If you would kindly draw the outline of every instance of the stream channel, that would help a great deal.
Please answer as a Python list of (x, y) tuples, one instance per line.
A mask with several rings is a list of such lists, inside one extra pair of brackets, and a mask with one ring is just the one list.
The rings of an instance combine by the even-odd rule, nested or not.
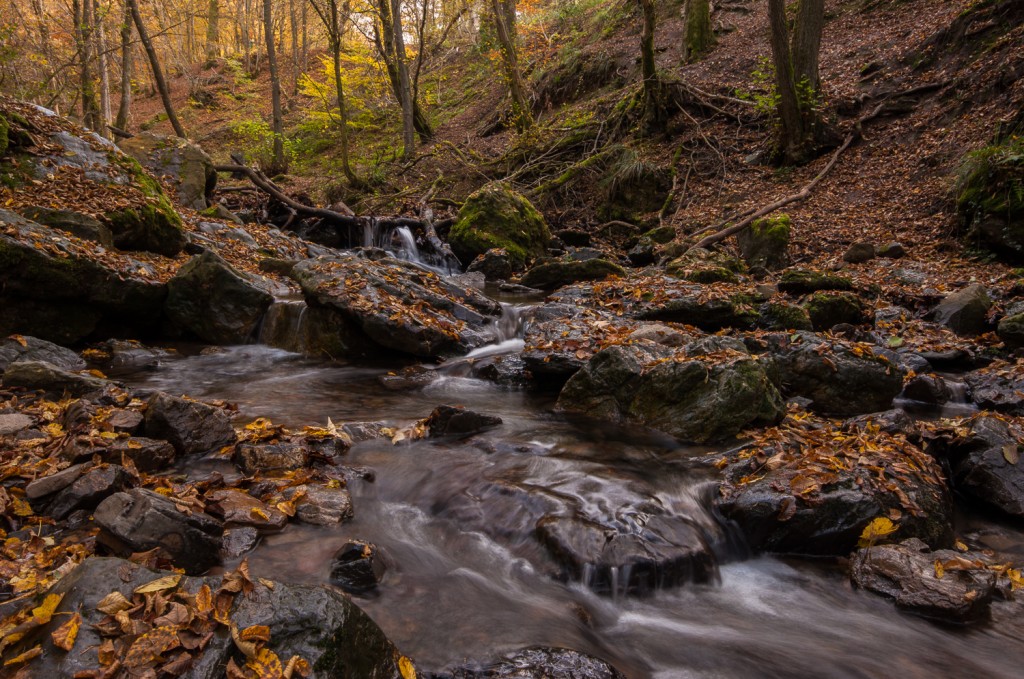
[[(457, 404), (504, 419), (500, 427), (466, 439), (428, 439), (394, 445), (387, 438), (359, 443), (347, 454), (346, 465), (371, 469), (375, 479), (350, 482), (355, 519), (330, 530), (291, 522), (283, 532), (268, 536), (247, 556), (252, 575), (292, 582), (328, 583), (331, 557), (349, 539), (367, 540), (378, 545), (389, 567), (377, 592), (354, 599), (419, 667), (430, 670), (534, 645), (567, 647), (608, 659), (630, 678), (739, 677), (1016, 678), (1024, 677), (1024, 617), (1017, 603), (996, 601), (991, 622), (967, 629), (945, 627), (898, 612), (890, 601), (852, 588), (841, 567), (833, 563), (750, 555), (710, 509), (715, 473), (698, 459), (709, 452), (633, 429), (569, 420), (553, 413), (554, 395), (500, 386), (439, 366), (440, 377), (424, 388), (395, 391), (385, 388), (378, 379), (409, 364), (401, 359), (372, 365), (313, 360), (255, 343), (199, 354), (195, 347), (149, 371), (117, 375), (132, 387), (237, 403), (239, 424), (263, 416), (290, 427), (379, 420), (403, 426), (424, 417), (439, 404)], [(709, 584), (687, 584), (638, 595), (624, 590), (628, 574), (614, 573), (600, 594), (583, 578), (563, 582), (557, 565), (536, 537), (535, 522), (544, 515), (585, 517), (627, 526), (644, 521), (651, 502), (670, 519), (699, 527), (716, 550), (717, 577)], [(956, 529), (1019, 559), (1024, 558), (1023, 534), (988, 517), (960, 516)], [(186, 473), (198, 479), (212, 471), (238, 474), (230, 464), (210, 460), (191, 464)], [(510, 322), (490, 352), (522, 348)]]

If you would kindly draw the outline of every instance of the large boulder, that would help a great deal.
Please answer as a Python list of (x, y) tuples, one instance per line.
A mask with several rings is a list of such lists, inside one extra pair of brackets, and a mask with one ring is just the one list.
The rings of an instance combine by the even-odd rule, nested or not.
[(107, 252), (100, 256), (78, 238), (27, 220), (12, 212), (0, 209), (0, 335), (21, 333), (64, 344), (76, 342), (95, 333), (122, 332), (148, 333), (158, 328), (166, 289), (151, 265), (123, 253)]
[(501, 306), (478, 291), (423, 269), (412, 263), (390, 257), (373, 259), (352, 253), (299, 262), (292, 270), (292, 277), (298, 281), (311, 308), (325, 309), (352, 340), (347, 345), (352, 352), (374, 345), (421, 357), (432, 358), (463, 354), (494, 339), (492, 325), (501, 312)]
[(975, 335), (988, 330), (988, 323), (987, 314), (993, 304), (984, 285), (978, 284), (972, 284), (961, 290), (947, 296), (932, 312), (931, 316), (934, 321), (949, 328), (959, 335)]
[(638, 424), (660, 430), (686, 442), (705, 443), (726, 439), (751, 426), (771, 424), (779, 420), (784, 412), (782, 399), (759, 361), (751, 357), (740, 343), (715, 338), (692, 343), (682, 348), (667, 347), (647, 340), (638, 340), (626, 345), (613, 345), (599, 352), (568, 381), (559, 396), (557, 406), (561, 411), (577, 413), (608, 421)]
[(1000, 339), (1006, 344), (1008, 348), (1014, 349), (1024, 347), (1024, 303), (1014, 304), (1008, 312), (999, 322), (997, 328), (997, 333)]
[(581, 281), (600, 280), (610, 276), (625, 276), (625, 270), (620, 266), (604, 259), (595, 258), (580, 261), (568, 258), (539, 264), (528, 270), (522, 278), (521, 283), (526, 286), (539, 289), (551, 290)]
[(1024, 171), (1024, 143), (1019, 136), (1007, 135), (1005, 141), (978, 149), (967, 155), (961, 168), (955, 190), (957, 209), (963, 224), (974, 240), (979, 240), (990, 249), (1012, 262), (1024, 262), (1024, 201), (1024, 185), (1021, 178)]
[(219, 563), (223, 524), (203, 512), (184, 513), (172, 500), (149, 490), (137, 488), (124, 492), (119, 492), (108, 496), (95, 508), (93, 519), (101, 529), (98, 540), (114, 552), (124, 555), (159, 548), (179, 567), (192, 574), (202, 573)]
[(983, 409), (1016, 415), (1024, 415), (1024, 360), (1020, 359), (1014, 362), (996, 361), (985, 367), (967, 374), (964, 378), (971, 400)]
[[(28, 634), (13, 647), (10, 658), (41, 643), (44, 652), (31, 663), (32, 675), (43, 677), (99, 676), (111, 663), (101, 664), (98, 650), (105, 640), (112, 640), (113, 659), (123, 664), (132, 645), (146, 632), (157, 628), (170, 635), (172, 647), (164, 654), (137, 664), (169, 670), (165, 675), (205, 679), (221, 679), (230, 660), (244, 667), (246, 659), (229, 630), (266, 629), (270, 640), (258, 644), (271, 655), (259, 655), (279, 671), (298, 655), (322, 679), (406, 679), (414, 674), (412, 663), (401, 655), (376, 624), (343, 593), (323, 586), (292, 585), (261, 579), (251, 583), (236, 573), (223, 576), (192, 577), (141, 567), (124, 559), (91, 557), (58, 582), (49, 592), (62, 597), (49, 623), (27, 625)], [(56, 647), (52, 633), (77, 613), (82, 619), (71, 653)], [(211, 608), (201, 609), (195, 605), (196, 593), (205, 586), (226, 604), (224, 621), (218, 621)], [(98, 609), (123, 610), (124, 627), (109, 624), (114, 617)], [(160, 606), (132, 605), (133, 599), (142, 603), (160, 598)], [(27, 603), (26, 617), (32, 618), (31, 609), (39, 604), (34, 600)], [(136, 593), (147, 585), (156, 589)], [(152, 635), (151, 641), (168, 638)]]
[(182, 250), (186, 242), (180, 219), (157, 181), (145, 172), (136, 160), (99, 135), (82, 129), (70, 121), (40, 107), (3, 100), (0, 110), (16, 112), (19, 127), (33, 134), (36, 141), (30, 152), (23, 148), (7, 149), (12, 162), (2, 168), (11, 194), (10, 206), (17, 211), (23, 208), (59, 206), (64, 210), (92, 214), (100, 204), (99, 213), (95, 215), (111, 232), (114, 246), (122, 250), (145, 250), (172, 257)]
[(0, 373), (6, 370), (11, 364), (21, 360), (46, 362), (60, 369), (68, 371), (78, 371), (86, 369), (86, 363), (78, 354), (71, 350), (53, 343), (33, 337), (8, 337), (0, 340)]
[(203, 341), (215, 344), (241, 344), (250, 340), (273, 299), (265, 284), (254, 276), (237, 271), (213, 251), (208, 250), (188, 261), (167, 284), (168, 294), (164, 309), (167, 316), (173, 323), (197, 336)]
[(767, 270), (777, 270), (789, 266), (790, 261), (788, 249), (790, 239), (791, 223), (789, 216), (784, 213), (777, 216), (755, 220), (748, 228), (740, 231), (737, 235), (737, 243), (743, 258), (750, 267), (761, 267)]
[(527, 327), (524, 339), (523, 360), (535, 380), (556, 383), (560, 386), (592, 358), (595, 353), (606, 347), (623, 341), (633, 332), (640, 327), (639, 323), (596, 309), (582, 308), (556, 303), (543, 306), (535, 311), (531, 322)]
[(843, 556), (850, 553), (875, 519), (888, 523), (893, 540), (917, 536), (935, 549), (952, 544), (952, 505), (939, 465), (933, 459), (901, 436), (872, 430), (869, 438), (862, 427), (843, 428), (805, 413), (789, 417), (781, 426), (762, 432), (744, 449), (721, 460), (727, 466), (716, 507), (726, 519), (737, 524), (752, 549), (772, 552)]
[(157, 392), (151, 396), (147, 404), (145, 419), (145, 433), (148, 437), (165, 440), (171, 443), (179, 454), (184, 455), (209, 453), (218, 451), (221, 447), (233, 444), (236, 439), (236, 434), (231, 424), (229, 416), (223, 409), (196, 401), (172, 396), (162, 392)]
[(485, 186), (469, 196), (460, 210), (458, 217), (449, 234), (449, 243), (456, 256), (463, 262), (471, 262), (478, 256), (493, 248), (503, 248), (515, 266), (521, 267), (529, 260), (545, 255), (551, 235), (543, 216), (527, 199), (499, 183), (493, 183)]
[(920, 539), (912, 538), (897, 544), (868, 547), (857, 552), (850, 561), (851, 579), (859, 587), (893, 599), (897, 607), (917, 615), (943, 622), (966, 623), (978, 621), (987, 616), (996, 586), (996, 575), (976, 554), (945, 550), (930, 551)]
[(162, 177), (176, 189), (178, 203), (194, 210), (205, 210), (216, 186), (217, 176), (213, 161), (198, 145), (183, 138), (144, 132), (119, 142), (120, 149), (130, 155), (154, 176)]

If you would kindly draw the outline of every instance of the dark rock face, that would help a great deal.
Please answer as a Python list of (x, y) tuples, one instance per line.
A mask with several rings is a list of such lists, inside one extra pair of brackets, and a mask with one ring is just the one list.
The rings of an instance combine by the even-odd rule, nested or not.
[(123, 467), (115, 465), (101, 465), (87, 470), (72, 483), (55, 494), (48, 502), (45, 509), (47, 513), (60, 521), (76, 510), (92, 510), (110, 495), (136, 486), (139, 482), (138, 477)]
[[(257, 581), (252, 596), (236, 596), (229, 614), (231, 621), (241, 629), (259, 625), (269, 626), (272, 640), (267, 647), (284, 660), (297, 655), (310, 662), (317, 677), (328, 679), (403, 679), (399, 663), (410, 666), (375, 623), (344, 594), (324, 587), (275, 583), (272, 589)], [(24, 650), (42, 642), (44, 653), (33, 661), (33, 673), (43, 677), (70, 677), (85, 671), (102, 671), (95, 652), (78, 652), (79, 648), (95, 649), (103, 640), (95, 626), (105, 617), (96, 607), (105, 596), (116, 590), (131, 601), (134, 589), (172, 573), (141, 568), (123, 559), (90, 557), (50, 590), (64, 595), (52, 621), (23, 640)], [(221, 679), (228, 661), (237, 651), (229, 633), (221, 626), (222, 633), (214, 634), (186, 675), (193, 679)], [(50, 634), (75, 611), (83, 617), (74, 652), (68, 653), (53, 647)], [(215, 591), (221, 586), (221, 577), (182, 577), (179, 588), (194, 593), (205, 584)]]
[(903, 393), (904, 398), (930, 405), (939, 405), (949, 402), (952, 396), (952, 392), (942, 377), (932, 374), (916, 375), (905, 385)]
[(165, 313), (173, 323), (212, 344), (241, 344), (250, 340), (261, 319), (273, 301), (273, 297), (262, 284), (251, 276), (238, 272), (213, 251), (207, 250), (186, 263), (168, 283), (168, 295), (165, 305)]
[(893, 599), (897, 607), (915, 614), (945, 622), (966, 623), (978, 621), (987, 617), (996, 585), (996, 574), (973, 554), (947, 550), (929, 551), (927, 545), (917, 539), (908, 539), (899, 544), (876, 546), (860, 550), (853, 556), (851, 563), (851, 579), (857, 586)]
[(493, 661), (470, 664), (464, 666), (426, 675), (425, 679), (623, 679), (625, 678), (615, 667), (604, 661), (569, 649), (538, 647), (520, 650)]
[(931, 441), (928, 449), (930, 453), (949, 462), (952, 472), (954, 486), (959, 491), (985, 504), (1017, 517), (1024, 517), (1024, 464), (1019, 460), (1024, 450), (1024, 433), (1017, 424), (984, 413), (972, 420), (968, 434), (962, 437), (955, 432), (949, 432)]
[(526, 286), (540, 289), (551, 290), (582, 281), (600, 280), (612, 275), (625, 276), (625, 270), (620, 266), (612, 262), (599, 258), (580, 260), (564, 258), (560, 260), (540, 264), (528, 270), (522, 278), (521, 283)]
[(876, 255), (876, 250), (874, 244), (870, 242), (862, 241), (851, 244), (847, 250), (843, 253), (843, 261), (854, 264), (863, 263), (874, 259)]
[(536, 380), (556, 383), (560, 385), (576, 372), (601, 348), (603, 343), (628, 334), (639, 326), (636, 322), (620, 318), (603, 311), (576, 307), (568, 304), (554, 303), (538, 308), (526, 330), (522, 355), (525, 366)]
[(86, 369), (86, 363), (77, 353), (56, 344), (33, 337), (22, 337), (20, 342), (13, 338), (5, 338), (0, 341), (0, 375), (13, 363), (20, 361), (41, 361), (66, 371), (78, 371)]
[(155, 176), (168, 178), (176, 190), (178, 202), (183, 206), (197, 210), (204, 210), (208, 204), (208, 197), (216, 187), (217, 176), (212, 159), (197, 145), (187, 140), (176, 137), (144, 132), (119, 142), (120, 149), (130, 155)]
[(969, 389), (970, 397), (980, 408), (1017, 415), (1024, 415), (1024, 388), (1022, 388), (1021, 370), (1022, 362), (1011, 364), (1003, 362), (997, 362), (985, 368), (968, 374), (963, 378)]
[(286, 524), (289, 518), (278, 509), (267, 505), (251, 495), (240, 489), (223, 489), (206, 494), (207, 512), (224, 522), (225, 527), (249, 526), (265, 530), (281, 530)]
[[(118, 463), (127, 458), (140, 471), (151, 473), (167, 469), (177, 456), (173, 446), (166, 441), (141, 437), (131, 437), (102, 441), (94, 445), (74, 443), (65, 447), (61, 452), (61, 456), (73, 462), (87, 461), (98, 455), (103, 462)], [(134, 411), (126, 411), (135, 415)]]
[(932, 317), (935, 322), (947, 326), (957, 334), (970, 336), (985, 332), (988, 328), (987, 314), (992, 304), (985, 287), (980, 284), (973, 284), (947, 297), (932, 311)]
[[(166, 287), (135, 273), (150, 271), (148, 265), (123, 253), (111, 256), (124, 271), (118, 271), (95, 259), (70, 236), (55, 236), (62, 233), (27, 220), (11, 212), (0, 210), (0, 223), (7, 228), (0, 235), (0, 335), (20, 333), (64, 344), (73, 343), (102, 330), (117, 329), (144, 334), (158, 328)], [(61, 256), (31, 246), (37, 240), (64, 244), (65, 253)]]
[(815, 292), (803, 305), (809, 316), (813, 329), (817, 331), (827, 331), (840, 324), (858, 325), (867, 322), (867, 312), (864, 304), (857, 295), (849, 292), (828, 292)]
[(303, 494), (296, 506), (296, 518), (305, 523), (324, 526), (336, 525), (352, 518), (353, 512), (350, 494), (345, 488), (309, 484), (291, 487), (284, 492), (285, 499), (291, 500), (298, 494)]
[(641, 594), (690, 582), (706, 582), (717, 578), (717, 564), (704, 533), (689, 523), (667, 517), (655, 516), (643, 524), (620, 530), (579, 517), (549, 516), (537, 522), (537, 535), (540, 541), (563, 567), (566, 579), (580, 581), (598, 593), (618, 595), (628, 593)]
[(27, 218), (40, 224), (67, 232), (84, 240), (91, 240), (109, 248), (114, 246), (112, 233), (108, 227), (90, 216), (66, 210), (58, 210), (35, 206), (21, 209), (21, 214)]
[(902, 391), (903, 371), (882, 356), (874, 353), (876, 348), (871, 345), (853, 344), (836, 340), (826, 340), (811, 333), (795, 333), (796, 338), (778, 336), (772, 349), (784, 395), (811, 399), (811, 408), (818, 412), (847, 416), (886, 410), (892, 406), (893, 399)]
[(171, 396), (158, 391), (148, 401), (145, 419), (145, 432), (148, 437), (169, 441), (178, 453), (184, 455), (208, 453), (235, 442), (236, 435), (229, 418), (224, 410), (206, 404)]
[(361, 594), (375, 589), (386, 571), (386, 566), (381, 558), (377, 547), (371, 543), (363, 541), (349, 541), (342, 546), (334, 556), (331, 565), (331, 582), (345, 591), (354, 594)]
[(880, 246), (877, 250), (877, 256), (889, 259), (899, 259), (905, 257), (907, 253), (906, 249), (900, 242), (893, 241)]
[(81, 396), (102, 391), (113, 383), (109, 381), (86, 374), (73, 373), (63, 370), (49, 363), (38, 361), (19, 360), (7, 368), (3, 375), (3, 384), (7, 387), (21, 387), (32, 390), (40, 390), (55, 396), (66, 394), (73, 396)]
[(467, 272), (480, 272), (484, 274), (486, 280), (490, 281), (509, 280), (514, 272), (513, 262), (506, 251), (500, 248), (493, 248), (473, 259), (467, 268)]
[(117, 553), (139, 552), (160, 547), (177, 565), (192, 574), (201, 573), (219, 563), (223, 526), (210, 516), (200, 513), (186, 514), (179, 510), (172, 501), (156, 493), (143, 489), (134, 489), (108, 496), (94, 511), (94, 521), (102, 530), (98, 539)]
[(447, 436), (465, 436), (485, 431), (500, 426), (502, 422), (502, 418), (467, 410), (462, 406), (441, 405), (437, 407), (426, 419), (429, 435), (434, 437)]
[(851, 279), (841, 276), (814, 271), (799, 269), (791, 269), (784, 272), (779, 282), (778, 287), (781, 292), (800, 295), (807, 294), (823, 290), (838, 290), (845, 291), (852, 290), (853, 284)]
[(375, 261), (350, 254), (305, 261), (294, 266), (292, 275), (300, 283), (309, 305), (324, 308), (349, 329), (349, 334), (356, 332), (369, 340), (363, 342), (422, 357), (440, 357), (462, 354), (491, 340), (491, 323), (501, 312), (500, 305), (474, 289), (461, 286), (407, 262), (388, 257)]
[(776, 270), (788, 267), (790, 260), (788, 251), (791, 224), (788, 216), (782, 215), (775, 218), (759, 219), (737, 234), (737, 243), (743, 258), (750, 267), (762, 267), (768, 270)]
[[(558, 398), (557, 409), (614, 422), (631, 422), (663, 431), (684, 441), (703, 443), (725, 439), (750, 426), (775, 423), (783, 414), (782, 399), (758, 361), (747, 354), (741, 343), (731, 347), (722, 342), (701, 346), (699, 341), (681, 349), (668, 347), (648, 341), (637, 341), (629, 345), (615, 345), (599, 352), (567, 382)], [(712, 358), (701, 358), (711, 353), (720, 353)]]
[(997, 328), (997, 332), (1000, 339), (1010, 348), (1015, 348), (1024, 347), (1024, 311), (1013, 314), (1008, 314), (999, 321)]

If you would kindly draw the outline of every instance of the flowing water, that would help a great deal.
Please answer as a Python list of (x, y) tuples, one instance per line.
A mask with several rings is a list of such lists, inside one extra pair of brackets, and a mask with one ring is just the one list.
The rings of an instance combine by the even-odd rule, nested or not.
[[(377, 378), (401, 365), (349, 365), (314, 361), (280, 350), (254, 344), (171, 360), (156, 370), (126, 376), (132, 386), (237, 402), (240, 422), (262, 415), (289, 426), (371, 420), (407, 424), (446, 402), (503, 417), (503, 426), (467, 440), (427, 440), (397, 445), (385, 440), (360, 443), (349, 452), (347, 464), (373, 469), (376, 480), (351, 482), (355, 520), (331, 529), (292, 524), (279, 534), (268, 536), (248, 558), (253, 575), (300, 582), (326, 583), (332, 554), (349, 538), (366, 539), (378, 545), (390, 567), (378, 592), (356, 599), (404, 652), (428, 670), (529, 645), (565, 646), (606, 658), (630, 677), (682, 677), (1018, 678), (1024, 675), (1024, 617), (1016, 603), (995, 602), (992, 623), (968, 630), (946, 628), (898, 612), (888, 600), (852, 589), (841, 570), (832, 564), (764, 557), (750, 558), (706, 507), (712, 475), (696, 458), (707, 452), (627, 429), (572, 422), (552, 414), (552, 397), (445, 374), (421, 390), (397, 392), (382, 388)], [(558, 511), (631, 522), (653, 501), (670, 517), (703, 527), (721, 564), (715, 582), (660, 590), (646, 596), (627, 596), (617, 584), (609, 594), (596, 594), (582, 582), (559, 582), (557, 566), (533, 535), (537, 513)], [(1021, 532), (974, 517), (960, 527), (987, 534), (1004, 549), (1020, 549)], [(495, 342), (510, 348), (522, 312), (509, 306)], [(198, 463), (190, 471), (199, 478), (215, 463)]]

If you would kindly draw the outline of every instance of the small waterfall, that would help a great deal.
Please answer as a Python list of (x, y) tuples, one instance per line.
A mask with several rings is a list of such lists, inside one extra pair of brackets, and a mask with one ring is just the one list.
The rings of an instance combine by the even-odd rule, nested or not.
[(300, 299), (279, 299), (274, 301), (268, 309), (263, 319), (258, 335), (258, 343), (298, 353), (305, 353), (307, 346), (307, 333), (304, 325), (308, 309), (306, 303)]
[(412, 262), (424, 268), (440, 275), (450, 275), (459, 271), (453, 271), (443, 257), (424, 253), (420, 249), (415, 236), (411, 228), (407, 226), (396, 226), (387, 222), (382, 222), (372, 217), (364, 221), (363, 246), (383, 249), (396, 258)]
[(476, 348), (462, 358), (468, 359), (519, 352), (524, 348), (524, 338), (529, 318), (528, 312), (532, 309), (534, 305), (514, 305), (506, 303), (501, 303), (502, 313), (492, 324), (491, 332), (494, 338), (494, 343)]

